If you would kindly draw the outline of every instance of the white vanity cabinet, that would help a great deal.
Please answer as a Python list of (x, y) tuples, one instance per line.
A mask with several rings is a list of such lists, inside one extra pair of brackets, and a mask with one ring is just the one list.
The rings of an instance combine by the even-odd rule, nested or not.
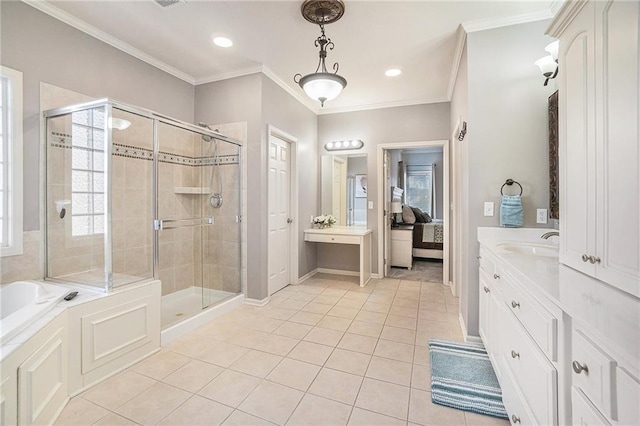
[(559, 349), (558, 328), (562, 326), (562, 311), (540, 295), (534, 297), (527, 288), (526, 283), (520, 282), (513, 268), (484, 246), (481, 246), (479, 258), (480, 262), (479, 273), (479, 331), (503, 391), (503, 400), (512, 424), (529, 424), (554, 425), (566, 423), (559, 410), (559, 401), (563, 394), (559, 389), (559, 371), (562, 367), (559, 361), (565, 354)]
[(605, 1), (568, 1), (562, 7), (549, 28), (548, 34), (560, 39), (558, 86), (559, 90), (559, 124), (560, 202), (562, 213), (560, 224), (560, 262), (640, 298), (640, 164), (640, 128), (638, 124), (640, 112), (640, 37), (640, 1), (609, 0)]

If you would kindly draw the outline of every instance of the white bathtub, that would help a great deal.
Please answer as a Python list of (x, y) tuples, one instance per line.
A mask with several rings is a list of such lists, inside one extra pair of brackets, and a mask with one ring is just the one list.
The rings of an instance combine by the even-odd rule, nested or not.
[(59, 302), (70, 290), (67, 288), (42, 282), (30, 281), (17, 281), (0, 287), (0, 343), (4, 343), (13, 337), (34, 321), (43, 315)]

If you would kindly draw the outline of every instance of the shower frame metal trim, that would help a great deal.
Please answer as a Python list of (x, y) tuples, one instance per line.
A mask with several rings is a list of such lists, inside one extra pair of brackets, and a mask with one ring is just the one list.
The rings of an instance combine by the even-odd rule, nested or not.
[[(238, 146), (238, 163), (240, 192), (243, 192), (242, 173), (242, 142), (214, 131), (143, 108), (133, 106), (106, 98), (102, 98), (92, 101), (42, 111), (44, 133), (43, 137), (45, 142), (44, 147), (45, 165), (48, 157), (48, 119), (65, 116), (75, 112), (103, 107), (105, 111), (105, 189), (105, 243), (104, 271), (105, 277), (104, 290), (107, 294), (113, 290), (112, 249), (111, 221), (112, 217), (111, 181), (112, 165), (112, 130), (108, 124), (112, 117), (114, 108), (119, 110), (150, 119), (153, 123), (153, 150), (154, 154), (152, 184), (152, 194), (154, 201), (153, 209), (154, 222), (158, 217), (158, 195), (157, 160), (159, 153), (158, 122), (163, 123)], [(48, 173), (46, 166), (44, 170), (45, 230), (44, 258), (45, 278), (56, 281), (56, 277), (49, 277), (48, 234), (48, 201), (47, 197), (48, 185)], [(158, 279), (159, 263), (158, 231), (153, 231), (153, 279)], [(239, 269), (240, 295), (244, 292), (242, 261), (242, 249), (240, 247), (238, 271)], [(240, 214), (238, 223), (242, 223), (242, 196), (238, 200)], [(242, 248), (242, 227), (239, 227), (241, 246)]]

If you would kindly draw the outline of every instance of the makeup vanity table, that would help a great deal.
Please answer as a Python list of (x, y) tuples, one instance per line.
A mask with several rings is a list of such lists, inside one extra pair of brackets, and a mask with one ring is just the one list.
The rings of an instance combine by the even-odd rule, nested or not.
[(372, 231), (363, 227), (351, 226), (349, 227), (337, 226), (320, 229), (312, 228), (304, 231), (304, 240), (310, 242), (338, 244), (350, 244), (359, 246), (360, 256), (359, 270), (360, 276), (360, 287), (364, 287), (371, 278), (371, 237)]

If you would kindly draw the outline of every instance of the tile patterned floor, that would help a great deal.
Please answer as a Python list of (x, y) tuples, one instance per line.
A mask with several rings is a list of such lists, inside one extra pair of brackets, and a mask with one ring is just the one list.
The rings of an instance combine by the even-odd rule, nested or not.
[(277, 293), (266, 307), (244, 306), (184, 336), (154, 355), (72, 399), (57, 420), (58, 425), (123, 425), (146, 424), (181, 425), (399, 425), (507, 425), (508, 422), (431, 404), (428, 338), (462, 340), (458, 319), (458, 300), (441, 284), (393, 279), (372, 280), (365, 288), (360, 288), (352, 277), (317, 275), (297, 286), (289, 286)]

